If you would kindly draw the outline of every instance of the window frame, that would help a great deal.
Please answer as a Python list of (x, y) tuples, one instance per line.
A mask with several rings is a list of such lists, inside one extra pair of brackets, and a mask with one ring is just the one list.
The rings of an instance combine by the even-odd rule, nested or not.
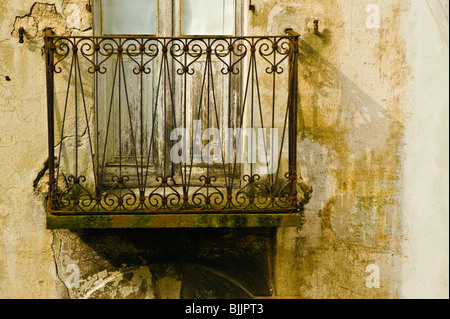
[[(157, 0), (157, 24), (156, 28), (157, 32), (155, 35), (149, 33), (148, 36), (163, 37), (183, 37), (181, 34), (181, 0), (162, 1)], [(244, 4), (245, 0), (233, 0), (233, 35), (203, 35), (199, 34), (191, 35), (186, 35), (186, 37), (198, 36), (205, 37), (212, 37), (219, 36), (223, 37), (238, 36), (242, 36), (243, 32), (243, 22)], [(102, 17), (102, 2), (105, 0), (93, 0), (93, 32), (94, 36), (103, 36)], [(121, 34), (121, 36), (137, 36), (132, 34)], [(163, 21), (167, 21), (169, 18), (173, 23), (163, 23)]]

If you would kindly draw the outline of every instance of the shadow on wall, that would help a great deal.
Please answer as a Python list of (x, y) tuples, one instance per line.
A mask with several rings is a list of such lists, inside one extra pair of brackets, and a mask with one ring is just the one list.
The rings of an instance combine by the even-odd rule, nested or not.
[[(63, 295), (73, 298), (114, 298), (203, 299), (247, 299), (256, 296), (270, 296), (272, 292), (272, 277), (270, 264), (273, 233), (265, 229), (251, 230), (178, 229), (172, 230), (120, 229), (112, 230), (54, 231), (53, 248), (58, 277), (64, 285)], [(74, 278), (74, 268), (78, 273), (78, 278)]]
[[(322, 226), (331, 227), (336, 235), (347, 242), (373, 247), (388, 249), (393, 227), (397, 220), (399, 155), (402, 140), (403, 124), (331, 63), (323, 57), (322, 53), (328, 49), (332, 40), (332, 33), (325, 28), (324, 31), (304, 34), (300, 43), (299, 70), (301, 80), (298, 120), (300, 128), (298, 154), (301, 175), (314, 190), (311, 201), (306, 208), (314, 213), (321, 212)], [(364, 82), (369, 75), (361, 73)]]
[[(331, 32), (326, 29), (320, 34), (305, 34), (300, 43), (300, 73), (305, 82), (311, 86), (312, 92), (308, 106), (312, 113), (310, 122), (306, 123), (303, 109), (300, 102), (299, 116), (301, 133), (304, 138), (307, 132), (318, 133), (317, 129), (325, 126), (335, 131), (340, 131), (345, 134), (345, 139), (342, 143), (346, 141), (351, 143), (349, 151), (355, 152), (355, 156), (362, 155), (361, 151), (375, 150), (383, 146), (389, 137), (389, 125), (401, 125), (399, 121), (389, 114), (384, 108), (321, 55), (321, 51), (331, 44)], [(336, 105), (324, 106), (319, 104), (320, 97), (333, 98), (338, 95), (330, 90), (338, 90), (340, 98)], [(335, 113), (334, 122), (327, 117)], [(325, 123), (323, 117), (328, 119)]]

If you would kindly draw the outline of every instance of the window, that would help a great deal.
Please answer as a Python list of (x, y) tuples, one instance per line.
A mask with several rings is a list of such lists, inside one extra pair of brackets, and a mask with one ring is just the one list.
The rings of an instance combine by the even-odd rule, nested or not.
[(161, 36), (198, 35), (234, 35), (237, 27), (236, 22), (240, 15), (236, 11), (235, 0), (179, 0), (169, 1), (147, 0), (95, 0), (94, 4), (95, 16), (95, 31), (97, 35), (157, 35)]
[[(181, 101), (174, 106), (173, 112), (179, 114), (186, 113), (186, 119), (178, 117), (178, 123), (185, 121), (184, 126), (191, 132), (206, 129), (205, 125), (208, 121), (215, 127), (228, 127), (224, 125), (218, 125), (217, 121), (223, 121), (224, 107), (230, 98), (237, 102), (240, 77), (233, 79), (233, 83), (228, 83), (223, 76), (219, 76), (222, 62), (217, 56), (211, 55), (211, 71), (216, 74), (214, 97), (205, 95), (205, 100), (214, 98), (217, 111), (217, 118), (210, 112), (202, 112), (202, 122), (197, 127), (187, 124), (195, 121), (196, 106), (201, 94), (202, 75), (205, 69), (207, 54), (204, 42), (198, 42), (189, 53), (191, 59), (195, 54), (195, 46), (203, 51), (196, 59), (196, 63), (191, 66), (193, 74), (185, 79), (166, 73), (172, 83), (160, 79), (157, 72), (140, 76), (131, 76), (136, 65), (133, 55), (123, 55), (120, 61), (123, 65), (123, 74), (128, 82), (126, 93), (124, 85), (114, 85), (122, 80), (116, 77), (106, 76), (98, 76), (99, 82), (100, 136), (111, 135), (113, 142), (105, 151), (106, 155), (105, 185), (114, 186), (113, 177), (119, 175), (119, 170), (125, 170), (129, 176), (133, 176), (130, 171), (135, 167), (135, 155), (134, 144), (142, 144), (143, 148), (138, 150), (140, 161), (146, 161), (145, 154), (152, 150), (148, 171), (153, 176), (166, 176), (169, 170), (176, 169), (170, 160), (162, 161), (170, 151), (171, 143), (159, 143), (168, 132), (164, 133), (165, 124), (160, 119), (164, 117), (164, 111), (160, 109), (152, 111), (151, 107), (140, 108), (140, 104), (153, 105)], [(155, 35), (168, 36), (211, 35), (215, 36), (226, 35), (234, 35), (234, 22), (235, 12), (233, 0), (176, 0), (170, 5), (171, 1), (121, 0), (103, 0), (97, 2), (95, 7), (100, 13), (97, 17), (94, 27), (96, 32), (105, 35)], [(190, 175), (196, 180), (210, 169), (219, 170), (220, 164), (205, 166), (201, 159), (201, 152), (195, 152), (194, 157), (195, 164)], [(174, 89), (164, 93), (173, 93), (172, 100), (162, 100), (158, 93), (161, 84), (166, 87), (170, 86), (180, 88), (186, 87), (188, 91)], [(125, 95), (130, 103), (130, 122), (126, 112), (120, 112), (119, 104)], [(147, 64), (149, 71), (160, 68), (161, 59), (156, 58)], [(114, 69), (117, 59), (113, 58), (106, 60), (106, 69)], [(120, 131), (106, 132), (110, 121), (114, 127), (121, 127)], [(177, 68), (175, 59), (169, 59), (167, 68)], [(229, 105), (230, 113), (236, 113), (236, 102)], [(135, 128), (140, 128), (142, 133), (135, 136), (130, 132)], [(110, 91), (111, 85), (116, 88), (112, 103)], [(135, 185), (140, 181), (133, 178), (128, 184)], [(108, 106), (113, 103), (111, 115)], [(186, 95), (186, 101), (180, 100)], [(228, 89), (233, 90), (228, 96)], [(119, 78), (122, 73), (119, 68)], [(222, 129), (221, 135), (226, 134)], [(185, 87), (183, 81), (188, 82)]]
[(181, 35), (233, 35), (234, 18), (233, 0), (180, 0), (180, 21)]
[(157, 34), (157, 0), (129, 0), (125, 1), (121, 0), (104, 0), (101, 4), (101, 13), (102, 21), (101, 26), (103, 35), (117, 35), (121, 34), (136, 35), (151, 35)]

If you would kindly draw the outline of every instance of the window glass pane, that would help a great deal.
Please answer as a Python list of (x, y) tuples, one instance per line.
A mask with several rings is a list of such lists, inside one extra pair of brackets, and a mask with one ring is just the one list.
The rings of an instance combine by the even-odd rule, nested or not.
[(102, 0), (102, 20), (103, 34), (111, 35), (116, 34), (148, 34), (153, 35), (157, 33), (157, 0)]
[(181, 0), (181, 35), (233, 35), (233, 0)]

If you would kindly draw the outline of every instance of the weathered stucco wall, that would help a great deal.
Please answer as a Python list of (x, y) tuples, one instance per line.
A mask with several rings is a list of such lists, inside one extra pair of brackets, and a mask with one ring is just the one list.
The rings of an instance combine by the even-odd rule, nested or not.
[[(402, 33), (407, 43), (407, 59), (415, 76), (410, 96), (410, 116), (405, 128), (405, 159), (403, 164), (401, 208), (405, 222), (408, 226), (408, 244), (405, 251), (409, 261), (403, 266), (402, 273), (401, 297), (410, 298), (449, 298), (449, 234), (448, 230), (449, 220), (449, 186), (448, 182), (449, 170), (449, 58), (448, 33), (449, 1), (441, 1), (416, 2), (412, 4), (410, 13), (402, 24)], [(444, 6), (445, 11), (440, 10)]]
[[(408, 96), (411, 71), (405, 56), (406, 44), (399, 27), (402, 16), (409, 11), (409, 2), (399, 1), (314, 1), (307, 4), (297, 2), (267, 1), (251, 20), (251, 32), (256, 34), (280, 32), (289, 26), (302, 34), (300, 62), (300, 120), (299, 165), (303, 177), (313, 188), (313, 196), (307, 207), (307, 222), (302, 230), (287, 229), (278, 231), (276, 273), (280, 279), (276, 281), (278, 294), (311, 298), (398, 297), (399, 275), (401, 264), (405, 261), (402, 247), (405, 237), (399, 206), (403, 135), (404, 126), (408, 113)], [(380, 288), (371, 290), (366, 285), (366, 267), (372, 264), (378, 265), (382, 274)], [(365, 8), (372, 3), (380, 8), (380, 28), (369, 29), (366, 23), (369, 16)], [(313, 20), (318, 20), (320, 34), (314, 34)]]
[[(58, 287), (57, 272), (55, 267), (53, 239), (52, 233), (45, 230), (45, 219), (42, 195), (34, 192), (33, 183), (41, 170), (48, 156), (46, 148), (45, 74), (44, 58), (41, 50), (43, 46), (42, 33), (46, 27), (55, 27), (56, 32), (66, 33), (73, 26), (65, 22), (70, 20), (71, 14), (61, 6), (61, 1), (46, 1), (49, 5), (37, 3), (33, 1), (0, 1), (1, 44), (0, 49), (0, 94), (1, 98), (0, 109), (0, 169), (4, 178), (0, 184), (0, 272), (0, 296), (4, 298), (56, 298), (62, 296)], [(27, 30), (24, 45), (18, 45), (17, 30), (21, 25)]]
[[(42, 33), (46, 27), (52, 27), (57, 34), (91, 33), (92, 19), (82, 0), (32, 1), (0, 1), (0, 195), (0, 298), (114, 298), (247, 297), (251, 294), (303, 298), (361, 298), (448, 297), (448, 98), (448, 41), (442, 39), (449, 22), (437, 19), (430, 9), (440, 0), (425, 2), (394, 0), (344, 0), (332, 1), (252, 0), (257, 10), (244, 12), (244, 31), (245, 35), (282, 34), (285, 28), (292, 28), (302, 34), (299, 69), (300, 92), (298, 165), (304, 180), (313, 187), (313, 195), (306, 209), (306, 222), (302, 229), (280, 229), (276, 232), (259, 230), (255, 232), (217, 231), (138, 231), (50, 231), (45, 229), (44, 196), (34, 187), (48, 157), (47, 146), (45, 80)], [(72, 264), (80, 269), (80, 286), (71, 288), (67, 281), (73, 273)], [(369, 288), (374, 278), (373, 265), (379, 270), (380, 288)], [(26, 29), (25, 44), (18, 44), (17, 31), (21, 25)], [(367, 12), (368, 4), (380, 9), (379, 28), (372, 10)], [(314, 35), (314, 19), (319, 23), (319, 33)], [(210, 283), (221, 282), (222, 290)]]
[[(437, 10), (444, 1), (418, 4), (410, 1), (322, 1), (301, 2), (283, 1), (265, 1), (251, 18), (250, 32), (260, 34), (266, 32), (280, 32), (287, 26), (303, 34), (301, 47), (300, 122), (299, 168), (306, 182), (314, 188), (313, 196), (307, 207), (307, 221), (302, 230), (284, 229), (278, 231), (276, 251), (275, 281), (277, 294), (315, 298), (393, 298), (420, 295), (448, 295), (448, 274), (443, 270), (448, 268), (448, 229), (441, 225), (448, 219), (448, 204), (443, 196), (436, 200), (431, 190), (448, 189), (448, 180), (437, 182), (433, 174), (440, 174), (424, 168), (441, 151), (443, 160), (448, 154), (448, 148), (443, 140), (437, 137), (448, 132), (448, 122), (435, 122), (428, 116), (419, 116), (413, 125), (413, 119), (419, 114), (430, 114), (424, 110), (429, 93), (438, 98), (433, 99), (433, 107), (448, 113), (448, 73), (436, 70), (448, 70), (448, 45), (442, 37), (442, 26), (448, 26), (448, 18), (439, 23), (430, 11), (430, 6)], [(367, 288), (366, 281), (372, 273), (373, 265), (380, 271), (380, 288)], [(416, 281), (431, 279), (430, 282), (405, 288), (405, 274), (411, 270)], [(438, 128), (436, 135), (421, 138), (417, 132), (431, 127)], [(410, 205), (411, 191), (419, 199), (425, 192), (430, 196), (420, 199), (420, 205)], [(420, 225), (440, 229), (435, 238), (431, 232), (419, 231)], [(434, 164), (438, 172), (446, 171), (446, 167), (440, 162)], [(425, 269), (431, 265), (429, 258), (436, 262), (431, 275)], [(418, 293), (423, 287), (432, 287), (431, 281), (436, 285), (434, 291), (430, 288), (423, 294)], [(417, 189), (426, 180), (430, 181), (422, 192), (418, 194)], [(379, 21), (373, 20), (374, 6), (379, 10)], [(319, 23), (319, 34), (314, 34), (314, 19)], [(436, 247), (432, 254), (425, 253), (428, 245)], [(437, 68), (430, 70), (428, 65), (433, 60)], [(416, 83), (425, 78), (430, 82), (426, 85)], [(428, 209), (430, 200), (436, 204), (433, 210)], [(432, 145), (422, 154), (423, 144)], [(405, 170), (412, 162), (416, 170)], [(415, 254), (428, 257), (419, 261)], [(427, 87), (433, 87), (435, 93), (428, 92)], [(421, 160), (412, 159), (419, 152)], [(421, 178), (413, 176), (422, 171)], [(406, 126), (410, 135), (404, 135)], [(416, 95), (422, 103), (417, 103)], [(430, 49), (426, 44), (432, 42)]]

